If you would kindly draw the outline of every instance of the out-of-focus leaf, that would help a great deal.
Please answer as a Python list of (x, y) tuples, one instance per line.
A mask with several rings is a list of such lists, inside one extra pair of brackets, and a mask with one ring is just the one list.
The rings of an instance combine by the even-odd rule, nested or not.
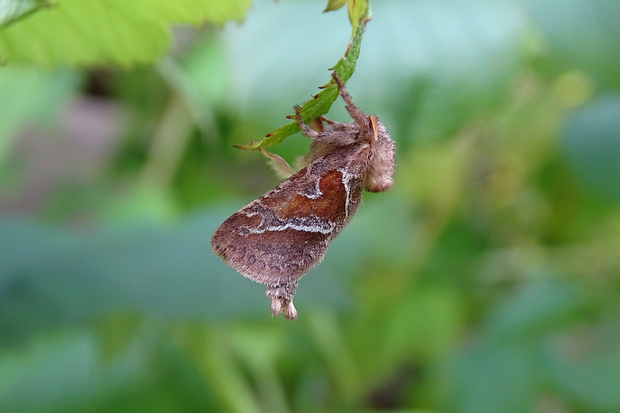
[(189, 109), (195, 121), (202, 131), (204, 136), (213, 139), (217, 139), (217, 127), (214, 117), (214, 108), (227, 103), (229, 89), (230, 85), (225, 81), (228, 69), (225, 58), (224, 49), (220, 37), (215, 32), (211, 35), (205, 36), (186, 52), (183, 62), (179, 65), (172, 58), (164, 58), (157, 65), (158, 71), (176, 93), (183, 97), (183, 102)]
[[(210, 0), (203, 6), (207, 6), (203, 9), (201, 8), (204, 13), (204, 19), (209, 22), (214, 24), (221, 25), (230, 21), (234, 21), (239, 22), (243, 21), (248, 10), (252, 4), (251, 0)], [(190, 15), (192, 11), (191, 10), (186, 14), (187, 21), (196, 23), (191, 19)]]
[(0, 30), (11, 24), (16, 22), (34, 12), (46, 4), (46, 0), (3, 0), (0, 4)]
[[(92, 337), (81, 337), (75, 340), (69, 339), (52, 342), (48, 340), (24, 349), (23, 353), (18, 356), (14, 354), (5, 354), (0, 359), (0, 410), (9, 412), (26, 411), (53, 411), (49, 407), (75, 402), (80, 393), (84, 397), (92, 396), (97, 362), (97, 344)], [(46, 383), (45, 387), (40, 383)]]
[(386, 342), (381, 355), (383, 359), (391, 361), (400, 357), (407, 357), (413, 353), (431, 360), (437, 360), (450, 346), (457, 334), (460, 318), (460, 304), (457, 294), (436, 287), (422, 286), (406, 297), (394, 311), (395, 315), (385, 322), (385, 338)]
[(449, 382), (448, 398), (444, 396), (444, 400), (449, 401), (447, 412), (470, 413), (492, 412), (517, 413), (532, 411), (535, 398), (538, 379), (536, 371), (535, 353), (527, 347), (511, 346), (496, 346), (483, 340), (482, 342), (471, 345), (458, 352), (455, 358), (446, 371)]
[(47, 9), (0, 32), (0, 58), (10, 62), (26, 62), (50, 66), (68, 63), (78, 65), (113, 63), (126, 66), (138, 63), (151, 62), (164, 52), (170, 42), (170, 24), (175, 23), (188, 23), (197, 24), (208, 21), (218, 24), (231, 20), (241, 21), (250, 5), (250, 0), (215, 0), (207, 2), (200, 0), (183, 0), (172, 2), (164, 0), (142, 0), (127, 2), (120, 0), (106, 0), (99, 2), (80, 0), (62, 0), (56, 7)]
[(611, 200), (620, 201), (620, 129), (620, 97), (616, 95), (607, 95), (600, 98), (574, 111), (566, 123), (561, 142), (563, 150), (582, 182), (595, 192)]
[[(550, 376), (554, 384), (565, 397), (573, 401), (578, 405), (587, 406), (587, 411), (600, 412), (613, 412), (620, 411), (620, 395), (617, 391), (617, 385), (620, 381), (620, 353), (617, 348), (617, 335), (614, 340), (609, 342), (601, 349), (584, 351), (589, 345), (581, 342), (582, 348), (577, 353), (572, 355), (564, 354), (556, 348), (549, 348), (546, 366), (549, 370)], [(580, 343), (575, 339), (571, 346), (576, 349)], [(568, 346), (560, 346), (561, 350), (571, 349), (570, 342)], [(591, 342), (592, 337), (584, 339)]]
[(134, 332), (130, 345), (112, 356), (103, 358), (101, 344), (96, 335), (85, 331), (79, 331), (59, 336), (39, 338), (18, 350), (6, 351), (0, 355), (0, 411), (7, 412), (128, 411), (153, 411), (168, 412), (196, 410), (196, 406), (209, 411), (223, 411), (209, 387), (204, 384), (192, 360), (171, 346), (161, 346), (159, 341), (166, 332), (159, 326), (147, 325)]
[(584, 309), (586, 302), (584, 296), (577, 287), (559, 278), (547, 277), (530, 281), (524, 285), (508, 299), (502, 301), (501, 305), (493, 313), (493, 317), (487, 325), (489, 333), (502, 337), (507, 337), (511, 340), (532, 338), (533, 334), (548, 333), (564, 326), (565, 322), (572, 319), (579, 311)]
[(31, 67), (15, 66), (0, 68), (0, 96), (2, 96), (2, 108), (0, 112), (0, 165), (4, 161), (16, 131), (27, 122), (38, 124), (49, 121), (56, 116), (74, 94), (79, 84), (81, 77), (77, 72), (68, 70), (46, 71)]
[(101, 206), (102, 210), (103, 219), (115, 224), (126, 222), (130, 223), (135, 222), (163, 222), (172, 220), (175, 214), (176, 209), (169, 193), (162, 191), (160, 187), (144, 185), (121, 198), (120, 196), (112, 202)]

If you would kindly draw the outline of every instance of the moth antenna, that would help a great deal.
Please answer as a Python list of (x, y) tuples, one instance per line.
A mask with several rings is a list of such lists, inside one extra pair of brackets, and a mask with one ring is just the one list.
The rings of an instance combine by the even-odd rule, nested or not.
[(287, 161), (278, 155), (268, 152), (261, 148), (259, 150), (268, 160), (269, 165), (275, 173), (278, 178), (283, 179), (287, 179), (296, 173), (295, 169), (290, 166)]
[(314, 130), (304, 123), (301, 114), (301, 109), (302, 109), (299, 105), (295, 105), (297, 106), (294, 106), (295, 113), (295, 117), (298, 125), (304, 135), (311, 138), (312, 139), (314, 139), (320, 134)]
[(319, 116), (319, 118), (316, 118), (310, 122), (309, 126), (314, 130), (319, 133), (320, 133), (324, 132), (325, 128), (322, 120)]
[(378, 129), (377, 120), (376, 116), (372, 115), (369, 116), (369, 117), (371, 124), (371, 125), (373, 132), (373, 142), (377, 142), (378, 138)]
[(346, 104), (346, 108), (349, 113), (362, 130), (366, 130), (368, 127), (366, 121), (367, 117), (354, 103), (351, 97), (347, 91), (344, 84), (336, 72), (332, 72), (332, 76), (338, 87), (340, 91), (340, 94)]
[(329, 119), (324, 116), (321, 116), (320, 119), (324, 122), (330, 125), (333, 125), (337, 123), (338, 122)]

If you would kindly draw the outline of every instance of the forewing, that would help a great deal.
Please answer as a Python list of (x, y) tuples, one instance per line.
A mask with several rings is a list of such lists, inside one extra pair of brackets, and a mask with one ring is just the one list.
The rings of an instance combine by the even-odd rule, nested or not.
[(257, 282), (268, 284), (296, 281), (321, 261), (329, 245), (347, 223), (359, 205), (363, 183), (363, 166), (351, 172), (350, 153), (343, 149), (317, 160), (260, 198), (252, 202), (230, 217), (217, 229), (212, 239), (213, 251), (241, 274)]

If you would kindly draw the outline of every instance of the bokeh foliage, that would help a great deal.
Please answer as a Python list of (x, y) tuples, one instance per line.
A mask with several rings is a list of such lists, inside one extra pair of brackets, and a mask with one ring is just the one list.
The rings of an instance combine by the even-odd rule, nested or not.
[[(0, 3), (0, 57), (6, 61), (0, 75), (0, 412), (216, 411), (231, 412), (346, 411), (505, 412), (620, 412), (620, 131), (620, 54), (618, 50), (620, 3), (613, 0), (374, 1), (356, 69), (347, 86), (359, 106), (387, 124), (399, 148), (395, 188), (383, 194), (365, 194), (363, 208), (329, 251), (324, 264), (302, 279), (296, 299), (299, 320), (271, 319), (264, 289), (236, 274), (210, 252), (209, 237), (224, 218), (277, 183), (258, 152), (232, 149), (285, 124), (294, 104), (306, 102), (329, 78), (328, 69), (343, 56), (352, 32), (344, 10), (322, 14), (325, 1), (306, 0), (256, 1), (251, 9), (243, 1), (100, 2), (107, 16), (99, 18), (87, 0), (57, 0), (57, 6), (38, 1)], [(305, 138), (293, 136), (272, 149), (291, 161), (308, 147)], [(45, 12), (71, 14), (76, 27), (45, 33)], [(200, 29), (175, 25), (173, 46), (164, 56), (172, 22), (206, 23)], [(238, 11), (217, 21), (206, 13), (226, 4)], [(341, 101), (336, 101), (329, 117), (346, 120)], [(246, 14), (243, 24), (220, 24)], [(107, 30), (98, 30), (92, 19), (100, 18)], [(81, 33), (91, 48), (78, 41)]]

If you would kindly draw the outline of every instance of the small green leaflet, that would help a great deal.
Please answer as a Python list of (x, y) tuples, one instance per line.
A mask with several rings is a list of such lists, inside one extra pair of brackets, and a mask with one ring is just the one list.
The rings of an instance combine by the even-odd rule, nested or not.
[[(344, 56), (336, 64), (333, 69), (345, 83), (351, 77), (355, 70), (357, 60), (360, 52), (362, 39), (368, 22), (367, 16), (363, 16), (356, 26), (356, 30)], [(302, 106), (301, 114), (304, 121), (310, 121), (319, 117), (327, 113), (338, 96), (339, 92), (332, 78), (320, 92)], [(265, 148), (279, 143), (283, 141), (288, 137), (300, 131), (296, 122), (291, 122), (269, 133), (266, 138), (258, 142), (251, 142), (246, 145), (237, 147), (244, 149), (254, 149)]]

